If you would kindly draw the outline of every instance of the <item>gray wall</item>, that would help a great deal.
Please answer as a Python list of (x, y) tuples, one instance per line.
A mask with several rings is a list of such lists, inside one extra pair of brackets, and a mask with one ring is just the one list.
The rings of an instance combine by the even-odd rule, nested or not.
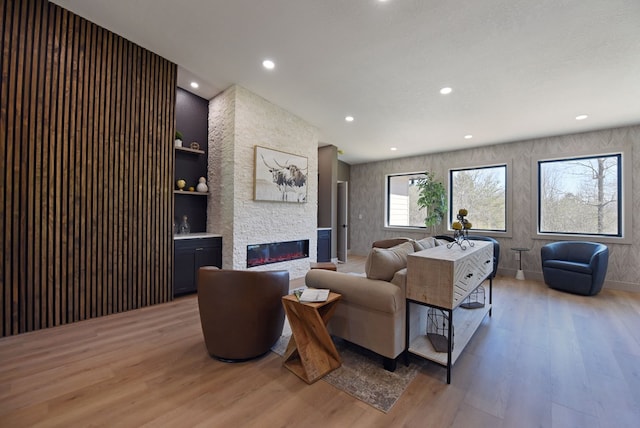
[[(523, 254), (523, 269), (529, 278), (541, 279), (540, 247), (551, 241), (531, 238), (535, 225), (535, 219), (532, 214), (536, 201), (531, 197), (532, 181), (532, 160), (539, 156), (569, 156), (590, 151), (597, 153), (626, 145), (631, 148), (632, 160), (632, 217), (632, 239), (630, 244), (609, 244), (610, 258), (606, 286), (615, 288), (640, 291), (640, 274), (637, 268), (640, 264), (640, 220), (638, 216), (640, 209), (640, 125), (607, 130), (530, 140), (457, 151), (390, 160), (350, 166), (350, 202), (351, 250), (352, 254), (366, 255), (375, 240), (397, 236), (422, 237), (427, 233), (421, 231), (415, 232), (405, 229), (384, 229), (385, 209), (385, 175), (389, 174), (430, 170), (446, 184), (448, 169), (452, 167), (473, 166), (510, 161), (512, 171), (511, 188), (513, 200), (512, 212), (513, 224), (510, 236), (495, 236), (501, 243), (500, 270), (505, 274), (515, 273), (517, 262), (510, 247), (528, 247), (533, 249), (528, 253)], [(450, 234), (442, 226), (435, 232)]]
[(350, 181), (350, 165), (342, 161), (338, 161), (338, 175), (337, 180), (340, 182), (346, 182)]

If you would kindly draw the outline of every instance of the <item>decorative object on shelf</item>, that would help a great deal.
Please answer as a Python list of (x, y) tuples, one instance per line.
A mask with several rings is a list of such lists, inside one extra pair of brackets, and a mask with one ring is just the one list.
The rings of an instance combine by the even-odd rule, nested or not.
[(188, 191), (193, 192), (195, 191), (195, 188), (192, 186), (191, 185), (188, 189)]
[(197, 184), (196, 189), (199, 192), (204, 193), (208, 192), (208, 186), (207, 186), (205, 177), (200, 177)]
[(185, 214), (182, 218), (182, 222), (179, 227), (178, 233), (181, 234), (189, 234), (190, 232), (190, 226), (188, 222), (188, 218)]
[(425, 178), (418, 180), (415, 184), (419, 190), (419, 194), (417, 202), (418, 208), (426, 210), (427, 215), (424, 220), (426, 227), (433, 229), (442, 222), (447, 210), (446, 192), (443, 183), (435, 180), (433, 173), (427, 171), (424, 173)]
[(307, 187), (308, 159), (305, 157), (257, 146), (255, 146), (254, 200), (302, 203), (307, 203)]
[(189, 147), (194, 150), (199, 150), (200, 148), (199, 144), (196, 142), (191, 142)]
[(463, 208), (458, 211), (457, 218), (459, 220), (452, 223), (452, 227), (454, 230), (454, 239), (451, 243), (447, 244), (447, 248), (449, 249), (455, 244), (459, 245), (462, 250), (466, 250), (467, 247), (464, 244), (465, 240), (471, 247), (475, 246), (473, 242), (468, 240), (468, 230), (472, 228), (472, 223), (467, 220), (466, 217), (468, 214), (468, 210)]
[(459, 306), (466, 309), (476, 309), (481, 308), (485, 306), (485, 291), (484, 287), (480, 285), (473, 291), (469, 295)]
[(186, 181), (182, 179), (178, 179), (180, 180), (177, 180), (176, 184), (179, 190), (181, 191), (185, 188), (186, 184)]
[(182, 143), (183, 136), (181, 132), (176, 130), (175, 134), (175, 138), (174, 143), (175, 147), (182, 147), (183, 145), (183, 141)]
[[(445, 312), (437, 308), (429, 307), (427, 311), (427, 336), (433, 347), (436, 352), (448, 352), (448, 347), (449, 343), (448, 339), (449, 317)], [(453, 349), (455, 341), (453, 339), (454, 334), (452, 325), (452, 341), (451, 348)]]

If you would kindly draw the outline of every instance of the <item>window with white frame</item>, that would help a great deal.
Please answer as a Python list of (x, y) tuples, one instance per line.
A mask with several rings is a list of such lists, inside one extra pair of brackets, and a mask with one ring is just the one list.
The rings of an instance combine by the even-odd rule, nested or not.
[(622, 153), (547, 160), (538, 160), (538, 233), (551, 234), (588, 235), (606, 237), (622, 237), (622, 198)]
[(417, 201), (419, 196), (419, 189), (416, 185), (419, 180), (425, 178), (425, 173), (409, 173), (403, 174), (387, 175), (387, 207), (386, 211), (387, 217), (387, 226), (392, 227), (418, 227), (425, 228), (424, 220), (426, 216), (426, 209), (418, 209)]
[(506, 232), (507, 228), (507, 164), (469, 168), (451, 169), (449, 173), (449, 223), (455, 222), (458, 211), (463, 208), (468, 210), (468, 219), (472, 224), (472, 230)]

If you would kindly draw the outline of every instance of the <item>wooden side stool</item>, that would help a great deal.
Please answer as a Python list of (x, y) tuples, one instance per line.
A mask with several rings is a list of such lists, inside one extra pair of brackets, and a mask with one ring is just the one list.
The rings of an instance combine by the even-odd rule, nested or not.
[(310, 263), (310, 269), (321, 269), (326, 270), (337, 271), (337, 265), (331, 262), (319, 262), (317, 263)]
[(299, 302), (297, 297), (290, 295), (282, 297), (282, 303), (291, 327), (292, 333), (284, 357), (284, 366), (310, 385), (328, 373), (341, 366), (342, 361), (333, 341), (327, 330), (326, 326), (336, 309), (336, 305), (341, 298), (340, 294), (331, 292), (326, 302), (307, 303)]

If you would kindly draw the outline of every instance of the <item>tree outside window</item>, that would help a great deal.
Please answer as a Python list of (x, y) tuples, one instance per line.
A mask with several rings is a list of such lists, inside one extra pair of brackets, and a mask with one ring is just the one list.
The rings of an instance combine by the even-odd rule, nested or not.
[(469, 219), (473, 224), (473, 230), (499, 231), (506, 232), (506, 211), (507, 199), (506, 188), (507, 166), (503, 165), (485, 167), (450, 170), (450, 205), (449, 209), (450, 223), (456, 220), (452, 217), (461, 209), (466, 208), (469, 213)]
[(621, 154), (612, 155), (538, 161), (539, 232), (544, 233), (553, 233), (608, 236), (621, 236), (621, 220), (622, 216), (621, 191)]

